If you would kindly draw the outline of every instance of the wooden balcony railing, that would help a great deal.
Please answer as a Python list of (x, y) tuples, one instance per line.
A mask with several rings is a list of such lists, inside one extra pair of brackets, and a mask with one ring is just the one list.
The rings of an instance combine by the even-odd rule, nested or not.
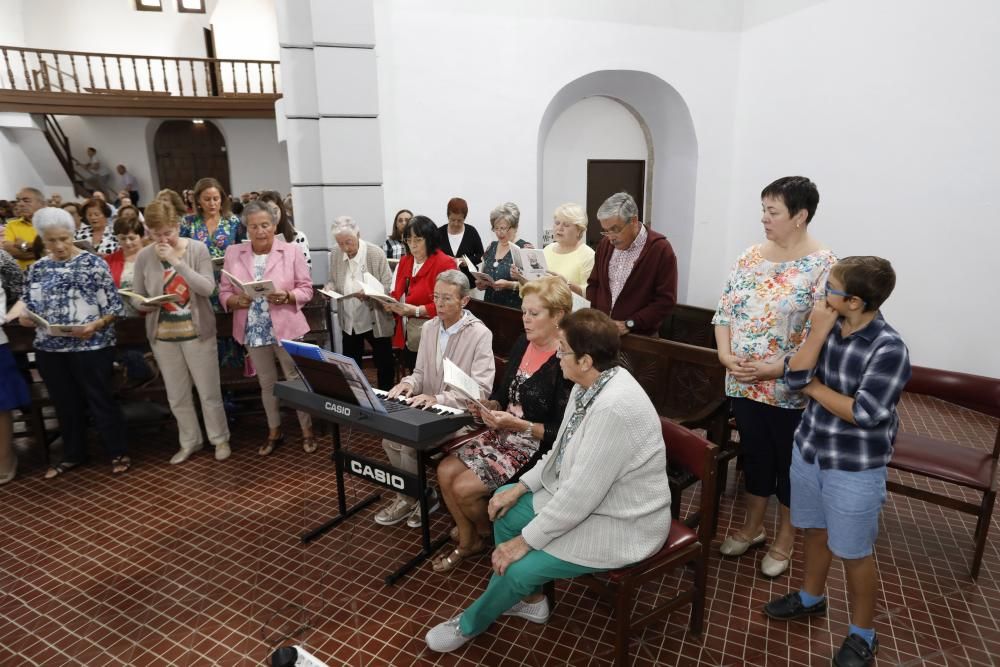
[(191, 58), (47, 50), (0, 45), (3, 62), (0, 66), (0, 93), (7, 91), (99, 95), (155, 96), (190, 98), (265, 96), (276, 97), (280, 95), (278, 61)]

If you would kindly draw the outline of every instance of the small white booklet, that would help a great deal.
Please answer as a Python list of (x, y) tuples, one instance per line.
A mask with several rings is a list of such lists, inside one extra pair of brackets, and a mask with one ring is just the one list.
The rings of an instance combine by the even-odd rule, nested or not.
[(446, 358), (443, 361), (444, 378), (443, 379), (444, 384), (448, 385), (470, 400), (474, 402), (479, 406), (481, 410), (490, 410), (481, 401), (481, 388), (476, 381), (450, 360)]
[(492, 287), (494, 284), (494, 278), (488, 274), (483, 272), (484, 263), (483, 267), (477, 267), (468, 256), (463, 255), (462, 259), (466, 265), (470, 273), (474, 279), (478, 279), (484, 281), (488, 286)]
[(222, 275), (226, 276), (236, 287), (244, 292), (249, 298), (263, 297), (267, 296), (276, 291), (273, 282), (268, 280), (245, 282), (241, 281), (227, 271), (222, 270)]
[(85, 325), (75, 325), (53, 324), (49, 322), (39, 315), (26, 308), (25, 307), (23, 314), (29, 319), (36, 324), (37, 327), (42, 329), (50, 336), (71, 336), (82, 332)]
[(333, 300), (338, 300), (342, 299), (346, 297), (332, 289), (324, 287), (325, 288), (320, 288), (316, 291)]
[(572, 312), (574, 312), (581, 309), (590, 308), (591, 304), (590, 301), (574, 292), (571, 292), (572, 300)]
[(165, 303), (178, 302), (181, 298), (176, 294), (165, 294), (154, 297), (146, 297), (128, 290), (121, 289), (117, 292), (123, 296), (133, 299), (143, 306), (158, 306)]
[(387, 294), (382, 284), (373, 274), (365, 272), (360, 283), (356, 281), (352, 284), (352, 289), (380, 302), (391, 304), (399, 303), (399, 301)]
[[(538, 249), (518, 248), (515, 257), (519, 254), (521, 262), (518, 267), (526, 280), (535, 280), (544, 277), (548, 274), (548, 269), (543, 250)], [(511, 251), (513, 254), (516, 246), (512, 244)]]

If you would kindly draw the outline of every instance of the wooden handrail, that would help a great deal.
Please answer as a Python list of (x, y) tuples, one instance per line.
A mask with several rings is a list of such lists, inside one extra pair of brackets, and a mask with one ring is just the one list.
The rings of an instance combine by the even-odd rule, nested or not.
[[(244, 95), (279, 95), (277, 61), (250, 59), (236, 59), (104, 53), (0, 45), (0, 54), (4, 61), (0, 66), (0, 90), (95, 95), (150, 94), (197, 98), (224, 96), (229, 97)], [(72, 74), (61, 67), (68, 58)], [(53, 78), (59, 82), (55, 88)], [(77, 67), (80, 60), (84, 67)], [(50, 70), (56, 74), (50, 78)]]

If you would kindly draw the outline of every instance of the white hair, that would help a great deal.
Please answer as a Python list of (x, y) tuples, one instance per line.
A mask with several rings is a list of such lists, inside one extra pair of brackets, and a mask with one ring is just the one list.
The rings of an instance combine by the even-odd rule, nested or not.
[(350, 234), (356, 237), (360, 238), (360, 229), (352, 217), (346, 216), (340, 216), (335, 219), (331, 228), (331, 234), (335, 240), (337, 236)]
[(468, 278), (460, 271), (456, 269), (450, 269), (440, 273), (436, 278), (436, 282), (442, 282), (459, 287), (461, 297), (465, 297), (469, 295), (471, 290)]
[(36, 211), (32, 217), (32, 224), (36, 232), (40, 236), (44, 236), (47, 231), (62, 229), (74, 235), (76, 231), (75, 222), (70, 214), (62, 208), (46, 207)]

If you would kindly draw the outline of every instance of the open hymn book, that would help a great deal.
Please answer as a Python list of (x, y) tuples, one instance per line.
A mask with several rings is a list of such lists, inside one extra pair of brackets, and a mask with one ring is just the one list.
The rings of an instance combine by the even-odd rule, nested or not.
[(265, 280), (245, 282), (241, 281), (224, 269), (220, 273), (229, 279), (234, 285), (252, 299), (258, 297), (263, 297), (271, 294), (276, 291), (272, 280)]
[(366, 271), (363, 275), (361, 282), (354, 280), (350, 287), (354, 292), (346, 296), (351, 296), (358, 293), (361, 293), (368, 297), (384, 303), (393, 304), (400, 302), (386, 293), (383, 286), (376, 277)]
[(154, 297), (146, 297), (128, 290), (121, 289), (117, 292), (123, 296), (133, 299), (143, 306), (158, 306), (165, 303), (178, 302), (181, 298), (176, 294), (165, 294)]
[(477, 267), (467, 255), (463, 255), (462, 258), (473, 278), (485, 282), (488, 286), (492, 287), (495, 282), (494, 278), (488, 274), (484, 273), (482, 270), (483, 267)]
[(39, 328), (46, 332), (50, 336), (72, 336), (81, 333), (86, 325), (80, 324), (76, 325), (58, 324), (54, 324), (49, 322), (39, 315), (26, 308), (25, 308), (22, 314), (29, 319)]
[(443, 361), (443, 367), (444, 373), (443, 382), (457, 391), (464, 396), (478, 405), (481, 410), (489, 411), (489, 408), (481, 402), (481, 388), (477, 382), (446, 357)]

